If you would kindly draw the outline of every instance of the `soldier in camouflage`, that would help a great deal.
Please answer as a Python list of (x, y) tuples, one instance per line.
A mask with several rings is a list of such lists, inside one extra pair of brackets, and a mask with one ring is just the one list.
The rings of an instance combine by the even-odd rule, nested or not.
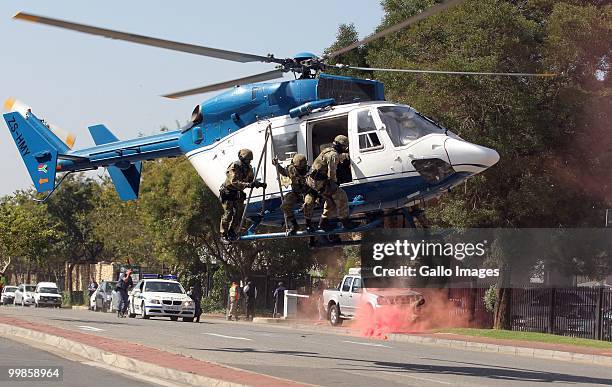
[(293, 212), (294, 205), (303, 202), (303, 212), (308, 233), (316, 231), (312, 225), (312, 214), (316, 199), (316, 192), (309, 187), (306, 182), (308, 170), (308, 166), (306, 156), (302, 154), (296, 154), (292, 159), (291, 164), (285, 168), (279, 164), (275, 157), (272, 161), (280, 175), (290, 178), (292, 191), (284, 195), (283, 202), (281, 206), (286, 220), (287, 235), (295, 235), (299, 228)]
[(266, 184), (254, 180), (254, 174), (250, 164), (253, 159), (253, 154), (251, 150), (247, 149), (241, 149), (238, 154), (239, 160), (234, 162), (229, 165), (226, 171), (226, 179), (220, 188), (220, 197), (223, 210), (220, 225), (220, 231), (223, 241), (226, 243), (237, 238), (238, 229), (244, 209), (244, 202), (246, 198), (245, 188), (265, 188)]
[(307, 179), (307, 184), (319, 194), (324, 200), (324, 206), (322, 215), (319, 224), (319, 228), (327, 231), (332, 231), (335, 227), (329, 223), (328, 217), (333, 216), (337, 210), (338, 217), (345, 228), (350, 229), (355, 228), (357, 225), (348, 218), (348, 200), (346, 192), (338, 185), (336, 174), (338, 164), (348, 158), (348, 150), (349, 142), (347, 137), (343, 135), (339, 135), (334, 138), (333, 146), (325, 149), (320, 153), (313, 163), (311, 171)]

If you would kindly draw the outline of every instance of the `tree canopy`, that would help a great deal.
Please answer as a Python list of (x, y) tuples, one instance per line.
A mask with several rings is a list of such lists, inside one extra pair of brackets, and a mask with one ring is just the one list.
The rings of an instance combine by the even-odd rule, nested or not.
[[(500, 155), (499, 163), (442, 197), (437, 205), (428, 207), (428, 217), (436, 227), (601, 227), (604, 223), (604, 209), (612, 207), (612, 167), (612, 138), (610, 123), (612, 108), (612, 86), (609, 72), (612, 53), (612, 6), (603, 1), (501, 0), (467, 0), (462, 4), (340, 57), (338, 61), (344, 64), (373, 67), (458, 71), (556, 73), (554, 78), (440, 75), (370, 71), (368, 77), (384, 82), (387, 100), (406, 104), (433, 118), (468, 141), (496, 149)], [(437, 2), (430, 0), (382, 0), (385, 16), (377, 30), (382, 30), (422, 11)], [(597, 276), (610, 271), (611, 256), (588, 256), (583, 248), (583, 261), (559, 262), (550, 256), (552, 264), (561, 269), (582, 270), (582, 274)], [(331, 51), (359, 40), (358, 33), (353, 25), (340, 25), (337, 38), (327, 51)], [(496, 311), (497, 324), (502, 327), (510, 309)], [(508, 300), (502, 288), (498, 295), (501, 306)]]

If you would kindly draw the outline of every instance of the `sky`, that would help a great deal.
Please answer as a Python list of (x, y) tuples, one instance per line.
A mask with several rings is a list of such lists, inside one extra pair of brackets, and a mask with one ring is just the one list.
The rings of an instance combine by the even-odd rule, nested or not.
[[(12, 19), (13, 15), (20, 11), (164, 39), (262, 55), (272, 53), (277, 57), (291, 57), (298, 52), (309, 51), (319, 55), (334, 41), (339, 24), (353, 22), (363, 38), (372, 32), (380, 22), (383, 12), (378, 0), (314, 0), (304, 3), (269, 0), (262, 2), (230, 0), (218, 1), (190, 0), (186, 1), (138, 0), (127, 1), (111, 0), (97, 2), (73, 0), (1, 0), (0, 5), (0, 35), (2, 39), (0, 62), (0, 103), (12, 96), (28, 104), (36, 115), (76, 135), (75, 149), (93, 145), (86, 127), (103, 122), (120, 140), (157, 132), (163, 126), (173, 129), (188, 119), (194, 106), (217, 93), (203, 94), (173, 101), (159, 96), (164, 94), (272, 70), (274, 65), (261, 63), (238, 63), (113, 40), (47, 26)], [(3, 120), (0, 121), (0, 196), (33, 186), (29, 176)]]

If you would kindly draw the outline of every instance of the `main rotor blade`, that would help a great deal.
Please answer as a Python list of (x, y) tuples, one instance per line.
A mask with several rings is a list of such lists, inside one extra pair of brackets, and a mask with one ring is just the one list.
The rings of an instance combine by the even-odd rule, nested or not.
[(276, 79), (282, 77), (285, 71), (281, 70), (274, 70), (267, 72), (258, 74), (237, 79), (227, 81), (202, 87), (181, 91), (163, 95), (163, 97), (174, 99), (203, 93), (223, 89), (242, 84), (259, 82)]
[(363, 67), (357, 67), (345, 65), (335, 65), (334, 67), (341, 69), (352, 69), (366, 71), (380, 71), (393, 72), (416, 73), (444, 74), (449, 75), (474, 75), (497, 76), (510, 76), (533, 77), (553, 77), (558, 74), (552, 73), (515, 73), (493, 72), (479, 72), (457, 71), (428, 70), (408, 69), (373, 68)]
[(441, 3), (428, 8), (422, 12), (377, 33), (371, 35), (361, 40), (343, 48), (333, 52), (325, 57), (332, 58), (375, 40), (398, 31), (426, 18), (439, 13), (451, 7), (453, 7), (465, 1), (466, 0), (449, 0)]
[(231, 51), (172, 41), (123, 32), (80, 24), (67, 21), (40, 16), (22, 12), (18, 12), (13, 18), (57, 27), (94, 35), (145, 45), (157, 47), (211, 57), (245, 63), (258, 61), (265, 62), (276, 62), (273, 58), (245, 53)]

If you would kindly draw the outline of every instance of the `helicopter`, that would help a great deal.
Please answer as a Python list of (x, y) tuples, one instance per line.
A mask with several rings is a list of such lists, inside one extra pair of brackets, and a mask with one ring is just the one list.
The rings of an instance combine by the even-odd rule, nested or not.
[[(34, 115), (30, 107), (13, 99), (6, 101), (4, 118), (37, 191), (46, 194), (46, 201), (69, 173), (106, 168), (121, 200), (133, 200), (138, 198), (143, 161), (185, 155), (208, 187), (218, 195), (218, 188), (223, 183), (227, 166), (235, 160), (241, 148), (251, 148), (257, 161), (255, 178), (266, 183), (268, 188), (250, 189), (241, 224), (247, 217), (252, 224), (239, 240), (248, 240), (322, 236), (365, 231), (380, 226), (385, 215), (400, 213), (410, 218), (410, 209), (441, 195), (470, 177), (482, 172), (498, 162), (499, 156), (495, 150), (468, 142), (409, 106), (386, 101), (383, 84), (375, 80), (328, 74), (326, 70), (392, 71), (396, 72), (529, 77), (552, 76), (552, 74), (470, 72), (368, 68), (329, 62), (341, 54), (393, 33), (463, 2), (463, 0), (451, 0), (433, 6), (399, 23), (322, 57), (304, 51), (291, 58), (277, 58), (271, 54), (264, 56), (177, 42), (112, 30), (21, 12), (14, 15), (17, 19), (135, 43), (237, 62), (261, 62), (276, 65), (274, 70), (241, 78), (163, 95), (169, 98), (178, 98), (224, 89), (228, 90), (195, 106), (188, 123), (177, 130), (121, 141), (103, 124), (89, 126), (89, 131), (96, 146), (73, 151), (74, 137)], [(256, 233), (259, 225), (283, 226), (285, 220), (280, 206), (289, 186), (275, 171), (272, 160), (276, 159), (282, 165), (288, 164), (296, 153), (304, 153), (311, 162), (342, 133), (349, 138), (349, 161), (338, 166), (338, 183), (348, 194), (351, 219), (359, 221), (361, 225), (349, 231), (339, 226), (331, 231), (299, 232), (293, 235), (282, 233)], [(281, 82), (267, 82), (281, 77), (288, 72), (295, 74), (295, 79)], [(295, 213), (299, 221), (302, 217), (299, 208)]]

